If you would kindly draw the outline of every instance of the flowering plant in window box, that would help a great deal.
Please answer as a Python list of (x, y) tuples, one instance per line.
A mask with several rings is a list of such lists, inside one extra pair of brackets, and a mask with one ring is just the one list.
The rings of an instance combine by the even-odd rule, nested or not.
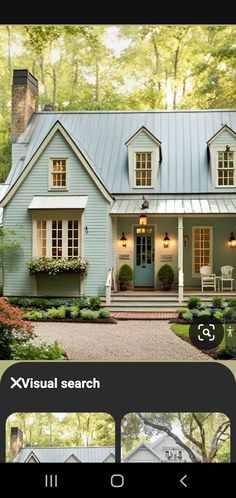
[(73, 258), (62, 258), (56, 259), (49, 257), (45, 257), (33, 258), (29, 261), (27, 265), (30, 273), (32, 275), (43, 273), (51, 275), (56, 275), (64, 273), (85, 273), (87, 269), (88, 265), (87, 260), (83, 257), (79, 257)]

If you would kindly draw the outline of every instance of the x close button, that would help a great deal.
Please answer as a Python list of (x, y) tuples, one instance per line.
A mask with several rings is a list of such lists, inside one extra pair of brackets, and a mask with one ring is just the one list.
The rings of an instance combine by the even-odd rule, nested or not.
[(110, 479), (111, 485), (114, 488), (122, 488), (124, 485), (124, 476), (120, 474), (113, 474)]

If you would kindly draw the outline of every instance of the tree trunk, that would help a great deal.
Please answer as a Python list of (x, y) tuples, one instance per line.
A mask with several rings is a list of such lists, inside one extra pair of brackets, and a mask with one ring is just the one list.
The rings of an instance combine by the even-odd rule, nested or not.
[(100, 89), (99, 84), (99, 68), (98, 59), (96, 58), (95, 75), (95, 81), (96, 79), (95, 86), (95, 102), (98, 103), (99, 101), (99, 93)]
[(175, 52), (174, 63), (174, 80), (173, 89), (174, 87), (173, 96), (173, 109), (176, 109), (177, 90), (177, 80), (178, 70), (179, 56), (180, 46), (179, 43)]
[(11, 30), (10, 26), (7, 25), (6, 27), (7, 33), (7, 44), (8, 62), (8, 67), (9, 79), (11, 83), (12, 74), (12, 70), (11, 53)]
[(48, 103), (48, 96), (46, 82), (45, 77), (44, 60), (44, 56), (42, 55), (41, 54), (39, 60), (40, 70), (41, 78), (41, 82), (44, 88), (44, 102), (47, 103)]

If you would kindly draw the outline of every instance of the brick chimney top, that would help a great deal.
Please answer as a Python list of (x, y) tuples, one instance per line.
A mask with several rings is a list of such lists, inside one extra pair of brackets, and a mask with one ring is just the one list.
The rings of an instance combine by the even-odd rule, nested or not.
[(28, 70), (24, 69), (17, 70), (13, 71), (12, 99), (12, 141), (16, 142), (19, 135), (24, 132), (32, 115), (38, 108), (38, 81)]

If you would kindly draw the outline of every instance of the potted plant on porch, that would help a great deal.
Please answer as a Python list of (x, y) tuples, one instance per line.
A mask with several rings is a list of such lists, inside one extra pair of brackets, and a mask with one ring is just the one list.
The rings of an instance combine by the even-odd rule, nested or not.
[(158, 274), (158, 279), (160, 280), (161, 284), (161, 289), (167, 291), (171, 289), (171, 285), (174, 279), (174, 274), (173, 270), (171, 266), (167, 264), (165, 264), (159, 269)]
[(120, 290), (122, 291), (127, 290), (127, 287), (128, 283), (132, 281), (133, 277), (133, 273), (132, 269), (129, 265), (125, 264), (121, 266), (118, 277), (120, 284)]

